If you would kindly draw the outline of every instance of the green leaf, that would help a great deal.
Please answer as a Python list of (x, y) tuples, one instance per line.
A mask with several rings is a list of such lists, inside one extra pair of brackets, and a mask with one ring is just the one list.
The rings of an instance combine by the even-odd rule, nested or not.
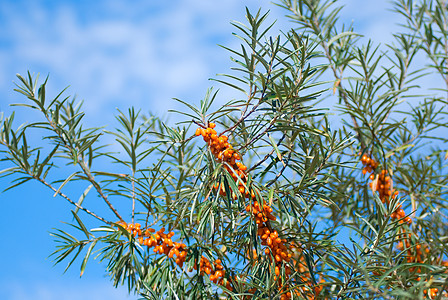
[(94, 240), (90, 245), (84, 258), (82, 262), (81, 267), (80, 277), (82, 277), (83, 273), (84, 273), (87, 262), (91, 254), (91, 252), (95, 246), (97, 242), (97, 240)]
[(328, 41), (327, 46), (330, 47), (336, 41), (344, 37), (349, 36), (363, 36), (354, 32), (345, 31), (347, 32), (343, 32), (334, 36)]
[(279, 150), (275, 141), (271, 135), (269, 133), (268, 136), (271, 142), (271, 144), (275, 151), (279, 160), (279, 162), (280, 160), (285, 167), (285, 164), (282, 157), (280, 150)]
[[(78, 202), (77, 201), (78, 206), (82, 206), (82, 204), (85, 198), (93, 186), (93, 184), (89, 185), (84, 191), (83, 194), (79, 197)], [(75, 207), (77, 208), (75, 209), (74, 214), (77, 214), (79, 210), (79, 207)]]
[(89, 238), (91, 234), (90, 234), (85, 226), (81, 220), (78, 216), (74, 211), (71, 211), (73, 216), (77, 222), (79, 226), (79, 229), (85, 234), (87, 239), (89, 239)]
[(394, 149), (387, 152), (385, 156), (385, 158), (388, 158), (393, 155), (397, 152), (404, 150), (408, 148), (414, 147), (416, 145), (414, 144), (405, 144), (407, 145), (402, 145)]
[(66, 184), (74, 177), (80, 173), (78, 171), (72, 174), (67, 178), (64, 181), (56, 191), (53, 196), (54, 197), (55, 197), (59, 194), (61, 190), (65, 185)]

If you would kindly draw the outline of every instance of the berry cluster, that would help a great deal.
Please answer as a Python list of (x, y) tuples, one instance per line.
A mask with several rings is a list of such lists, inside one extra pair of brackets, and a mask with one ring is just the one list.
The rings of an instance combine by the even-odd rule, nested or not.
[[(437, 288), (433, 288), (429, 289), (429, 295), (430, 299), (435, 299), (438, 293), (439, 289)], [(428, 292), (428, 290), (424, 290), (424, 294), (427, 294)]]
[[(274, 269), (275, 275), (273, 280), (278, 280), (279, 289), (282, 294), (279, 300), (287, 300), (292, 298), (292, 293), (288, 284), (284, 286), (280, 278), (280, 272), (284, 263), (288, 263), (291, 262), (293, 245), (286, 247), (287, 240), (279, 237), (278, 231), (270, 227), (270, 220), (275, 221), (276, 217), (272, 215), (273, 209), (265, 203), (262, 208), (256, 199), (252, 205), (246, 205), (246, 212), (252, 212), (253, 215), (258, 228), (257, 233), (261, 240), (261, 244), (268, 247), (264, 250), (266, 255), (269, 259), (273, 258), (275, 266)], [(310, 300), (318, 296), (322, 290), (322, 286), (315, 286), (313, 289), (313, 284), (303, 255), (299, 255), (299, 257), (296, 261), (296, 266), (302, 274), (301, 283), (306, 283), (306, 285), (295, 291), (297, 296), (304, 295)], [(291, 273), (291, 267), (285, 264), (284, 271), (285, 269), (285, 281), (289, 281), (289, 277)]]
[[(413, 247), (412, 248), (410, 242), (411, 234), (409, 233), (400, 235), (403, 240), (398, 243), (397, 248), (402, 251), (405, 249), (404, 246), (406, 247), (407, 251), (407, 259), (406, 257), (408, 263), (424, 263), (427, 257), (430, 252), (429, 248), (425, 245), (418, 244)], [(435, 298), (440, 290), (437, 288), (431, 288), (428, 290), (423, 290), (424, 294), (429, 296), (431, 300)], [(422, 279), (417, 274), (423, 273), (421, 267), (413, 267), (409, 268), (410, 272), (415, 272), (417, 276), (415, 280), (419, 281)], [(443, 266), (448, 266), (448, 262), (444, 261), (440, 264)], [(448, 296), (448, 295), (444, 290), (443, 295), (444, 297)]]
[[(382, 170), (377, 176), (375, 180), (373, 180), (370, 184), (372, 191), (378, 191), (379, 197), (383, 203), (389, 204), (389, 200), (397, 198), (398, 192), (393, 189), (393, 183), (392, 179), (388, 174), (387, 170)], [(400, 223), (407, 222), (405, 223), (411, 224), (412, 222), (411, 218), (406, 216), (401, 204), (399, 204), (396, 209), (391, 215), (391, 218), (399, 220)]]
[[(378, 166), (378, 162), (377, 162), (372, 158), (365, 154), (361, 157), (361, 161), (364, 166), (363, 171), (362, 171), (364, 175), (368, 173), (372, 173)], [(372, 174), (370, 178), (373, 180), (372, 176)]]
[[(257, 231), (257, 235), (261, 238), (261, 244), (269, 247), (265, 249), (265, 254), (268, 255), (272, 254), (276, 262), (275, 273), (278, 277), (280, 272), (279, 266), (283, 261), (288, 262), (290, 261), (291, 255), (285, 245), (287, 239), (281, 239), (278, 234), (277, 230), (270, 229), (267, 223), (269, 219), (275, 221), (276, 217), (271, 214), (273, 210), (270, 206), (264, 204), (262, 209), (259, 204), (258, 201), (254, 201), (252, 206), (247, 204), (246, 209), (247, 212), (252, 212), (255, 220), (258, 227)], [(289, 275), (290, 271), (288, 267), (286, 273)]]
[[(429, 248), (424, 245), (419, 244), (412, 247), (410, 242), (411, 238), (411, 233), (404, 233), (404, 232), (398, 237), (402, 239), (398, 242), (397, 247), (397, 249), (402, 251), (407, 248), (407, 257), (406, 259), (408, 263), (423, 263), (425, 257), (423, 256), (430, 252)], [(420, 268), (418, 268), (416, 273), (420, 273)], [(410, 271), (414, 271), (415, 268), (411, 268)]]
[[(208, 128), (197, 128), (195, 135), (198, 136), (202, 135), (203, 139), (209, 146), (211, 151), (217, 160), (223, 163), (225, 168), (239, 186), (238, 189), (241, 195), (247, 198), (251, 197), (255, 198), (255, 195), (250, 193), (248, 189), (245, 188), (247, 179), (246, 173), (247, 167), (239, 161), (241, 157), (233, 148), (231, 144), (228, 141), (228, 137), (224, 135), (218, 136), (216, 130), (213, 129), (217, 126), (213, 123), (209, 123)], [(219, 190), (220, 195), (226, 196), (225, 188), (223, 183), (219, 184), (215, 183), (214, 188)], [(232, 192), (232, 198), (236, 200), (237, 195)]]
[[(271, 214), (273, 210), (269, 205), (265, 204), (261, 207), (258, 201), (254, 200), (252, 205), (250, 204), (246, 206), (246, 212), (252, 212), (257, 226), (257, 235), (260, 237), (262, 245), (267, 246), (265, 253), (269, 259), (273, 258), (275, 266), (274, 270), (275, 273), (274, 280), (277, 281), (281, 292), (289, 289), (288, 286), (283, 286), (279, 276), (280, 276), (280, 271), (284, 262), (289, 262), (292, 255), (286, 245), (286, 239), (282, 239), (280, 238), (277, 230), (271, 228), (269, 221), (275, 221), (276, 217)], [(292, 296), (290, 291), (282, 294), (280, 298), (282, 300), (290, 299)], [(287, 264), (285, 267), (286, 281), (288, 281), (291, 270)]]
[[(390, 204), (390, 199), (395, 199), (399, 193), (393, 189), (393, 183), (392, 179), (388, 174), (388, 170), (383, 170), (375, 175), (375, 170), (379, 164), (372, 158), (365, 154), (361, 157), (361, 161), (364, 166), (363, 170), (363, 174), (371, 173), (369, 177), (371, 181), (369, 185), (373, 192), (378, 191), (379, 199), (384, 203)], [(400, 223), (405, 222), (409, 224), (413, 221), (410, 218), (406, 216), (401, 204), (399, 204), (395, 211), (391, 215), (391, 219), (398, 219)]]
[(171, 238), (174, 236), (174, 231), (166, 234), (164, 233), (165, 229), (163, 228), (156, 232), (153, 228), (148, 228), (143, 231), (139, 223), (132, 224), (132, 223), (127, 224), (126, 222), (120, 220), (117, 224), (126, 229), (132, 235), (137, 238), (138, 242), (142, 245), (146, 246), (149, 248), (154, 247), (153, 252), (160, 254), (164, 254), (171, 258), (176, 257), (175, 261), (178, 266), (182, 268), (185, 261), (187, 255), (187, 251), (186, 246), (184, 243), (173, 242)]
[[(225, 272), (224, 268), (220, 259), (216, 259), (213, 265), (213, 268), (209, 260), (204, 256), (202, 256), (199, 262), (199, 273), (202, 277), (205, 274), (209, 275), (210, 280), (216, 284), (223, 285), (223, 280), (225, 273)], [(229, 282), (227, 282), (226, 287), (227, 289), (232, 290), (232, 289)], [(197, 269), (197, 261), (195, 261), (194, 268), (196, 271)]]
[[(387, 170), (382, 170), (378, 175), (376, 178), (372, 179), (373, 180), (370, 184), (371, 189), (374, 191), (378, 191), (379, 197), (381, 199), (382, 203), (386, 203), (387, 200), (391, 198), (395, 198), (398, 193), (393, 191), (393, 183), (391, 178), (388, 174)], [(370, 175), (374, 175), (373, 173)]]

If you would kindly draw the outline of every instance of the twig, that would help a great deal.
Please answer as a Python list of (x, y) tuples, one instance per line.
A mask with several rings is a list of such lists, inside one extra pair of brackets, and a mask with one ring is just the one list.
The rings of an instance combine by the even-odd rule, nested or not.
[(277, 181), (277, 179), (281, 176), (288, 165), (290, 159), (292, 154), (292, 151), (290, 151), (288, 155), (288, 157), (285, 164), (283, 166), (279, 173), (277, 174), (275, 178), (270, 181), (266, 186), (266, 188), (273, 184), (273, 183)]
[[(83, 207), (77, 203), (72, 200), (66, 195), (59, 190), (55, 188), (49, 183), (44, 180), (44, 179), (37, 176), (29, 171), (23, 163), (19, 160), (18, 162), (21, 169), (32, 178), (40, 182), (65, 199), (70, 203), (79, 209), (83, 211), (97, 219), (107, 224), (112, 224), (111, 222), (99, 216), (93, 212)], [(0, 141), (0, 144), (4, 145), (6, 147), (11, 150), (11, 145), (9, 144), (4, 141)]]
[[(248, 114), (246, 115), (247, 110), (249, 106), (252, 95), (254, 95), (258, 92), (256, 90), (252, 93), (251, 91), (248, 101), (244, 110), (239, 120), (232, 126), (223, 131), (220, 135), (222, 135), (227, 132), (229, 131), (233, 131), (237, 126), (251, 115), (258, 107), (262, 102), (263, 98), (265, 97), (267, 88), (270, 83), (271, 76), (272, 71), (272, 67), (274, 60), (275, 55), (273, 51), (270, 59), (269, 68), (267, 72), (266, 81), (260, 96), (258, 103), (254, 105)], [(254, 67), (255, 69), (255, 64)]]
[(37, 180), (58, 194), (65, 199), (70, 203), (75, 206), (79, 209), (83, 211), (101, 221), (107, 224), (111, 225), (113, 223), (109, 221), (108, 221), (89, 210), (81, 206), (77, 203), (72, 200), (66, 195), (60, 191), (59, 191), (50, 184), (43, 179), (32, 174), (28, 173), (33, 178)]
[(102, 191), (101, 187), (99, 185), (95, 180), (93, 176), (91, 175), (90, 171), (85, 164), (86, 163), (82, 160), (81, 159), (78, 163), (90, 182), (93, 184), (98, 193), (103, 199), (107, 204), (109, 207), (120, 220), (123, 221), (122, 217), (120, 215), (110, 202), (107, 197)]
[[(107, 204), (109, 207), (119, 219), (121, 221), (123, 221), (123, 219), (118, 212), (113, 206), (110, 202), (107, 197), (102, 191), (101, 187), (99, 185), (94, 179), (89, 169), (86, 165), (83, 159), (82, 160), (78, 159), (78, 164), (81, 168), (84, 173), (87, 177), (89, 182), (92, 183), (98, 193), (103, 199)], [(63, 143), (63, 144), (66, 148), (72, 152), (74, 150), (72, 146), (67, 143), (56, 124), (50, 119), (46, 111), (41, 110), (47, 120), (47, 121), (56, 133)]]
[[(275, 150), (275, 148), (271, 148), (273, 149), (268, 153), (266, 154), (264, 158), (255, 164), (245, 172), (249, 173), (250, 172), (267, 160), (274, 152)], [(279, 140), (277, 144), (277, 146), (278, 148), (286, 136), (286, 134), (283, 134), (281, 138)]]
[(278, 116), (275, 116), (269, 123), (268, 125), (262, 132), (255, 136), (248, 142), (244, 145), (239, 148), (242, 149), (247, 147), (247, 146), (252, 144), (257, 140), (261, 138), (261, 136), (262, 136), (271, 128), (274, 123), (278, 118)]

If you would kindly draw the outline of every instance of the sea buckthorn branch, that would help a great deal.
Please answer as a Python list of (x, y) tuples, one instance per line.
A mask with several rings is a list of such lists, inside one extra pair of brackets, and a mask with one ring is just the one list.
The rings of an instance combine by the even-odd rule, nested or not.
[[(246, 173), (247, 167), (240, 162), (241, 156), (236, 152), (228, 141), (228, 137), (222, 134), (218, 136), (215, 129), (216, 125), (213, 123), (209, 123), (207, 127), (203, 126), (196, 129), (195, 136), (202, 136), (204, 140), (208, 145), (211, 152), (217, 161), (222, 163), (225, 169), (238, 186), (238, 191), (242, 197), (249, 198), (255, 198), (255, 192), (249, 192), (247, 185), (247, 177)], [(229, 280), (223, 281), (223, 279), (226, 273), (221, 264), (220, 260), (215, 260), (215, 267), (213, 268), (206, 257), (202, 256), (199, 265), (200, 272), (210, 275), (210, 280), (216, 284), (225, 286), (227, 290), (233, 290)], [(212, 187), (216, 190), (220, 196), (226, 197), (227, 194), (224, 182), (215, 182)], [(237, 194), (232, 191), (232, 195), (227, 195), (233, 199), (237, 199)], [(196, 270), (199, 267), (197, 267), (195, 263)]]
[[(283, 0), (283, 5), (280, 5), (294, 14), (304, 26), (312, 30), (312, 31), (318, 38), (320, 44), (323, 49), (331, 70), (335, 79), (335, 87), (338, 91), (339, 95), (347, 109), (350, 111), (351, 107), (348, 99), (346, 90), (342, 85), (343, 74), (346, 64), (340, 64), (338, 69), (333, 61), (333, 57), (330, 51), (330, 46), (328, 42), (332, 35), (330, 34), (324, 34), (324, 36), (329, 38), (322, 38), (322, 34), (326, 31), (323, 30), (320, 22), (323, 17), (319, 15), (323, 13), (324, 9), (317, 12), (317, 5), (314, 7), (310, 6), (308, 10), (311, 13), (310, 16), (306, 15), (302, 15), (302, 11), (298, 11), (295, 7), (291, 5), (290, 1)], [(360, 127), (356, 118), (353, 114), (349, 114), (353, 124), (353, 127), (356, 132), (356, 137), (360, 143), (362, 149), (366, 148), (366, 144), (363, 137)], [(328, 31), (334, 26), (324, 26)]]
[[(447, 27), (446, 6), (446, 1), (436, 1), (437, 4), (428, 6), (428, 4), (423, 2), (424, 3), (403, 2), (399, 1), (397, 6), (402, 14), (406, 16), (407, 21), (406, 26), (411, 29), (422, 44), (419, 43), (418, 49), (423, 49), (426, 53), (427, 57), (433, 61), (431, 67), (436, 69), (444, 81), (447, 89), (448, 87), (448, 76), (446, 76), (446, 69), (448, 69), (448, 60), (445, 58), (448, 57), (448, 42), (446, 34)], [(426, 22), (421, 18), (424, 16), (419, 13), (423, 8), (425, 12), (425, 15), (434, 20), (439, 19), (438, 21), (435, 21), (438, 25), (443, 35), (438, 37), (432, 30), (429, 33), (426, 26), (421, 26)], [(443, 42), (443, 46), (439, 48), (432, 44), (432, 41), (437, 39), (441, 45)], [(440, 58), (443, 61), (439, 61)]]
[[(28, 168), (19, 160), (15, 162), (21, 170), (26, 174), (32, 178), (38, 181), (48, 188), (55, 192), (55, 196), (58, 195), (63, 198), (78, 209), (83, 211), (95, 218), (107, 224), (113, 224), (111, 222), (98, 215), (92, 211), (84, 207), (78, 203), (74, 201), (67, 195), (62, 192), (61, 189), (57, 189), (50, 183), (45, 180), (45, 175), (44, 177), (40, 176), (41, 172), (33, 172)], [(5, 140), (0, 139), (0, 145), (3, 145), (8, 148), (12, 156), (17, 156), (11, 152), (18, 151), (18, 149), (9, 143)], [(57, 150), (58, 146), (57, 145), (54, 149), (55, 152)]]
[[(76, 157), (75, 161), (80, 167), (83, 172), (86, 176), (88, 181), (94, 186), (97, 192), (117, 218), (123, 220), (121, 216), (112, 204), (108, 199), (107, 195), (104, 194), (102, 189), (96, 181), (89, 168), (84, 161), (84, 157)], [(81, 155), (77, 146), (73, 147), (67, 140), (64, 136), (66, 136), (65, 130), (59, 125), (54, 122), (52, 116), (51, 117), (46, 109), (40, 109), (47, 121), (53, 130), (57, 135), (62, 145), (72, 153), (77, 153), (78, 156)], [(38, 100), (34, 98), (36, 101)]]
[[(274, 263), (274, 281), (277, 281), (282, 294), (281, 299), (289, 299), (291, 296), (290, 292), (286, 292), (287, 286), (282, 286), (282, 282), (280, 276), (280, 271), (283, 265), (291, 260), (292, 255), (286, 245), (286, 239), (281, 239), (279, 236), (278, 231), (272, 228), (269, 221), (275, 221), (276, 217), (271, 214), (273, 210), (269, 205), (265, 204), (261, 207), (258, 202), (259, 201), (254, 200), (252, 208), (249, 204), (246, 208), (246, 212), (251, 212), (257, 225), (257, 234), (261, 240), (261, 245), (267, 246), (264, 251), (266, 255)], [(285, 264), (285, 281), (288, 281), (291, 270), (289, 266)]]
[[(369, 185), (373, 192), (378, 192), (380, 200), (388, 205), (390, 204), (390, 200), (395, 198), (399, 193), (393, 189), (393, 181), (387, 170), (383, 170), (375, 175), (375, 170), (379, 165), (373, 158), (366, 154), (362, 154), (361, 161), (364, 166), (362, 171), (364, 175), (370, 173), (369, 178), (371, 181)], [(412, 233), (407, 232), (402, 228), (402, 232), (399, 236), (397, 247), (398, 250), (407, 252), (406, 261), (409, 263), (423, 263), (427, 262), (432, 263), (427, 259), (430, 252), (428, 245), (422, 244), (417, 244), (413, 245), (411, 242)], [(391, 219), (396, 219), (400, 223), (406, 223), (410, 225), (412, 223), (412, 219), (405, 214), (401, 204), (399, 204), (391, 214)], [(424, 294), (429, 296), (431, 300), (435, 298), (440, 290), (437, 288), (424, 289)], [(422, 273), (422, 268), (411, 267), (408, 271), (418, 274)], [(440, 265), (448, 267), (448, 261), (442, 261)], [(374, 272), (374, 275), (380, 276), (381, 272)], [(415, 276), (416, 280), (420, 281), (421, 277)], [(448, 295), (446, 291), (443, 291), (444, 296)]]
[[(234, 151), (232, 146), (228, 142), (228, 138), (224, 135), (218, 135), (214, 129), (216, 125), (210, 122), (206, 128), (202, 126), (198, 128), (195, 133), (196, 136), (202, 136), (204, 140), (209, 146), (210, 150), (217, 160), (223, 163), (224, 167), (238, 185), (238, 190), (242, 197), (250, 198), (254, 201), (246, 206), (246, 211), (251, 213), (257, 225), (257, 234), (261, 240), (261, 245), (266, 246), (264, 253), (272, 260), (274, 271), (274, 281), (276, 281), (282, 294), (281, 300), (291, 299), (292, 295), (288, 283), (283, 284), (280, 276), (280, 269), (285, 268), (285, 282), (289, 282), (289, 277), (291, 273), (291, 269), (288, 263), (291, 261), (292, 254), (287, 244), (287, 240), (280, 237), (278, 231), (272, 228), (270, 221), (275, 221), (276, 217), (272, 215), (273, 210), (266, 202), (261, 206), (257, 200), (257, 193), (247, 187), (247, 176), (246, 172), (247, 168), (244, 164), (240, 163), (241, 157)], [(215, 183), (213, 187), (217, 190), (221, 196), (227, 196), (223, 183)], [(201, 258), (200, 265), (204, 266), (206, 273), (212, 270), (210, 263), (206, 258)], [(308, 285), (312, 285), (311, 279), (305, 276), (303, 282)], [(313, 294), (318, 295), (323, 287), (316, 287)], [(302, 287), (302, 293), (307, 292), (307, 287)], [(232, 194), (232, 198), (236, 199), (236, 194)], [(210, 280), (217, 279), (214, 275)], [(306, 266), (302, 263), (302, 269)]]

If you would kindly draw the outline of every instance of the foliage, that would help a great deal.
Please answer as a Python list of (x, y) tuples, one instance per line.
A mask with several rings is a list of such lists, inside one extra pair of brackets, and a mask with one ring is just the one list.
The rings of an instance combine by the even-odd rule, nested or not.
[[(366, 41), (349, 26), (339, 24), (340, 7), (336, 1), (314, 0), (281, 0), (276, 4), (284, 8), (296, 28), (277, 36), (271, 36), (272, 25), (266, 25), (268, 14), (247, 12), (247, 23), (233, 22), (242, 45), (236, 49), (227, 48), (235, 65), (230, 74), (221, 75), (216, 81), (240, 93), (240, 97), (218, 106), (219, 93), (210, 88), (198, 107), (176, 98), (186, 109), (175, 112), (183, 120), (173, 127), (154, 115), (144, 116), (133, 108), (117, 114), (119, 129), (84, 128), (81, 103), (62, 92), (50, 100), (46, 93), (47, 79), (41, 83), (29, 73), (24, 77), (20, 76), (16, 91), (28, 98), (28, 103), (16, 105), (40, 112), (41, 119), (18, 127), (13, 124), (14, 115), (2, 118), (0, 129), (0, 160), (4, 166), (0, 176), (11, 178), (9, 189), (35, 179), (73, 205), (73, 222), (67, 223), (69, 229), (56, 229), (52, 234), (58, 243), (53, 254), (56, 264), (67, 260), (69, 268), (78, 258), (83, 273), (91, 256), (106, 263), (108, 273), (115, 285), (126, 284), (128, 289), (150, 299), (442, 299), (448, 287), (447, 266), (447, 153), (448, 39), (448, 7), (443, 0), (398, 0), (393, 3), (394, 11), (400, 16), (404, 32), (396, 33), (392, 44), (381, 45)], [(120, 152), (102, 142), (114, 137)], [(96, 220), (98, 227), (87, 228), (84, 221), (89, 218)], [(42, 135), (40, 142), (29, 143), (29, 136)], [(100, 197), (103, 207), (89, 204)], [(429, 77), (436, 86), (427, 86)], [(55, 169), (63, 164), (63, 171)]]

